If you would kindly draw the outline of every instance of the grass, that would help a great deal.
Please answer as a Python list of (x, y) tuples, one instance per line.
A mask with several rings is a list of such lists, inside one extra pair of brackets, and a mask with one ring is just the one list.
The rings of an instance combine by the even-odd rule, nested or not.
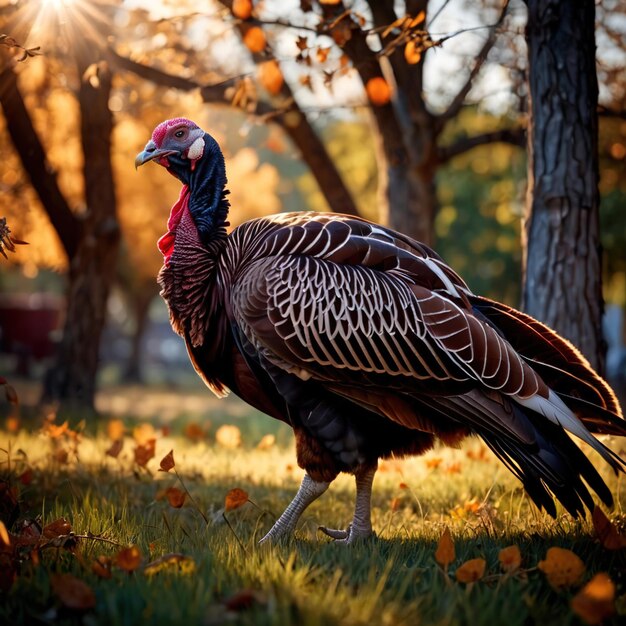
[[(173, 624), (348, 625), (479, 625), (580, 624), (569, 604), (581, 585), (555, 592), (535, 567), (551, 546), (564, 546), (579, 555), (586, 565), (585, 582), (597, 571), (607, 571), (618, 587), (617, 614), (606, 622), (617, 624), (626, 617), (626, 550), (608, 551), (597, 542), (589, 520), (576, 521), (562, 512), (556, 521), (538, 512), (528, 501), (518, 482), (474, 439), (461, 450), (438, 449), (421, 458), (384, 462), (374, 482), (373, 521), (377, 538), (352, 547), (336, 546), (316, 531), (320, 524), (343, 528), (351, 518), (354, 493), (353, 478), (343, 475), (303, 516), (295, 539), (277, 545), (257, 547), (257, 542), (293, 496), (301, 478), (288, 428), (263, 417), (221, 416), (214, 411), (211, 437), (195, 442), (183, 435), (190, 416), (171, 421), (168, 434), (157, 436), (155, 457), (142, 469), (133, 460), (134, 441), (128, 434), (117, 460), (104, 454), (111, 444), (103, 422), (94, 433), (84, 435), (66, 460), (60, 451), (74, 446), (68, 433), (52, 438), (34, 427), (0, 431), (0, 476), (19, 492), (20, 519), (40, 518), (43, 526), (64, 516), (76, 534), (98, 536), (81, 540), (73, 551), (55, 547), (42, 550), (39, 565), (26, 558), (13, 585), (0, 601), (0, 624), (169, 625)], [(194, 572), (172, 566), (150, 577), (141, 568), (129, 573), (114, 567), (110, 579), (101, 579), (90, 570), (98, 555), (115, 556), (121, 548), (97, 537), (140, 548), (144, 564), (172, 552), (192, 558)], [(50, 585), (54, 575), (68, 571), (87, 583), (95, 593), (95, 607), (84, 612), (68, 609)], [(182, 487), (174, 473), (158, 472), (159, 460), (173, 448), (176, 468), (193, 498), (178, 510), (160, 496), (166, 487)], [(454, 571), (462, 562), (480, 556), (487, 561), (487, 580), (467, 585), (455, 581)], [(437, 543), (446, 525), (452, 530), (457, 555), (448, 576), (433, 559)], [(508, 577), (499, 575), (498, 552), (513, 543), (522, 551), (524, 574)], [(243, 446), (232, 449), (214, 443), (214, 431), (223, 420), (241, 427)], [(616, 498), (615, 519), (623, 523), (626, 500), (624, 481), (603, 472)], [(224, 496), (234, 486), (247, 490), (252, 503), (224, 514)], [(255, 447), (264, 429), (275, 432), (277, 444), (263, 451)], [(19, 477), (30, 467), (33, 480), (23, 485)], [(19, 535), (19, 521), (11, 529)]]

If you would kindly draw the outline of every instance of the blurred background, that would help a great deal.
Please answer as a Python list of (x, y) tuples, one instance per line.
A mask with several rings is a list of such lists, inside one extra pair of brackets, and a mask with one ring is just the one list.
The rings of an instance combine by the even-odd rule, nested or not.
[[(0, 261), (0, 373), (14, 384), (24, 404), (72, 397), (79, 406), (120, 413), (166, 410), (163, 397), (149, 405), (140, 389), (185, 389), (189, 395), (176, 403), (209, 396), (189, 365), (183, 341), (171, 331), (155, 278), (163, 261), (156, 247), (181, 184), (153, 165), (136, 172), (132, 163), (159, 121), (180, 116), (191, 118), (216, 137), (225, 152), (234, 226), (251, 217), (303, 209), (354, 211), (371, 220), (398, 223), (390, 213), (395, 172), (383, 114), (392, 94), (410, 99), (422, 116), (409, 122), (416, 135), (414, 165), (428, 219), (405, 216), (404, 229), (429, 242), (477, 293), (520, 306), (523, 218), (526, 201), (527, 58), (524, 39), (525, 3), (492, 1), (436, 0), (407, 3), (406, 19), (381, 28), (389, 3), (285, 1), (61, 0), (0, 0), (0, 211), (15, 238), (29, 242)], [(607, 374), (619, 386), (626, 377), (623, 313), (626, 302), (626, 7), (616, 0), (597, 2), (596, 42), (600, 108), (599, 153), (604, 294), (606, 302)], [(384, 68), (401, 54), (413, 73), (410, 92)], [(383, 83), (366, 80), (372, 57), (381, 62)]]

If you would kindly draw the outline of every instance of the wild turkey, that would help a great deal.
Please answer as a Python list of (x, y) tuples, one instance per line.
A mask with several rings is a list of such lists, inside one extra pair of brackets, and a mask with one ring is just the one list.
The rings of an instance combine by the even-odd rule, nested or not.
[(262, 541), (292, 533), (303, 510), (325, 491), (340, 471), (356, 476), (356, 503), (353, 521), (346, 530), (322, 529), (334, 539), (348, 543), (371, 535), (370, 506), (372, 483), (379, 458), (424, 453), (438, 440), (452, 445), (469, 435), (478, 435), (521, 481), (533, 502), (555, 517), (555, 496), (574, 517), (595, 506), (586, 483), (609, 506), (612, 494), (590, 461), (569, 436), (569, 432), (591, 446), (617, 473), (626, 463), (590, 433), (626, 436), (626, 423), (612, 390), (570, 343), (536, 320), (505, 305), (474, 295), (462, 279), (430, 248), (402, 234), (364, 220), (336, 214), (308, 212), (287, 213), (248, 221), (227, 234), (228, 206), (224, 158), (215, 140), (191, 121), (179, 118), (162, 122), (135, 161), (136, 167), (154, 159), (184, 184), (171, 213), (166, 234), (157, 242), (165, 260), (159, 278), (174, 330), (184, 338), (194, 369), (219, 397), (231, 390), (252, 406), (294, 427), (298, 463), (306, 472), (297, 495)]

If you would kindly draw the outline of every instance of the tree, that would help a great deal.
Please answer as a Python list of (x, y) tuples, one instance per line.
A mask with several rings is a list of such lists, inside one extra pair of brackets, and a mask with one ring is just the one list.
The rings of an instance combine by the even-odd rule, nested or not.
[(601, 254), (599, 236), (598, 152), (598, 129), (597, 118), (598, 90), (595, 65), (594, 2), (589, 0), (574, 3), (555, 0), (528, 0), (528, 22), (526, 34), (529, 56), (530, 114), (528, 141), (528, 182), (523, 299), (524, 310), (545, 322), (577, 345), (598, 371), (603, 371), (604, 353), (601, 326), (603, 307), (601, 283)]

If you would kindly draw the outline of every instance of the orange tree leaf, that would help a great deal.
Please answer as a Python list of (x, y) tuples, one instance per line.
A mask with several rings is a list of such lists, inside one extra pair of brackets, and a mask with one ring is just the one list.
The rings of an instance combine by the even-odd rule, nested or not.
[(193, 558), (182, 554), (174, 553), (169, 553), (151, 562), (144, 567), (144, 573), (150, 576), (166, 569), (179, 571), (180, 573), (187, 574), (193, 574), (197, 568)]
[(455, 575), (457, 580), (464, 583), (472, 583), (481, 579), (484, 575), (486, 565), (486, 561), (482, 558), (476, 558), (467, 561), (457, 568)]
[(257, 73), (260, 84), (272, 95), (276, 95), (280, 93), (284, 82), (283, 74), (276, 60), (268, 60), (258, 65)]
[(119, 551), (115, 557), (115, 564), (121, 569), (128, 572), (131, 572), (135, 570), (140, 566), (142, 559), (141, 554), (137, 546), (133, 545)]
[(615, 585), (606, 573), (600, 572), (593, 577), (577, 594), (572, 600), (571, 605), (573, 611), (584, 621), (588, 624), (593, 625), (599, 624), (612, 615), (615, 611)]
[(138, 444), (134, 451), (135, 462), (141, 467), (145, 467), (147, 464), (155, 455), (156, 439), (152, 439), (143, 444)]
[(112, 575), (111, 571), (112, 559), (109, 557), (101, 555), (92, 563), (91, 569), (94, 574), (100, 578), (106, 579), (110, 579)]
[(519, 547), (516, 545), (511, 545), (499, 551), (498, 558), (502, 569), (506, 572), (515, 572), (521, 565), (521, 553)]
[(248, 494), (245, 490), (238, 488), (233, 488), (226, 494), (225, 499), (225, 511), (227, 512), (238, 508), (244, 505), (248, 500)]
[(391, 88), (385, 79), (379, 75), (368, 80), (365, 86), (367, 95), (371, 103), (376, 106), (382, 106), (391, 101)]
[(267, 42), (264, 32), (259, 26), (252, 26), (246, 30), (243, 36), (243, 44), (253, 53), (260, 53), (265, 49)]
[(185, 492), (175, 487), (170, 487), (165, 491), (165, 495), (167, 499), (169, 504), (174, 508), (180, 508), (183, 506), (186, 496)]
[(455, 549), (449, 528), (446, 526), (439, 540), (435, 554), (435, 559), (439, 565), (445, 568), (453, 562), (455, 558)]
[(173, 449), (161, 460), (159, 471), (168, 472), (175, 467), (175, 463), (173, 453)]
[(404, 51), (405, 60), (409, 64), (416, 64), (420, 61), (422, 54), (421, 50), (418, 45), (416, 41), (410, 40), (406, 45)]
[(6, 545), (6, 546), (10, 546), (11, 544), (9, 534), (6, 527), (4, 523), (0, 519), (0, 541)]
[(44, 527), (42, 532), (43, 536), (47, 539), (53, 539), (59, 536), (67, 535), (71, 532), (72, 528), (70, 523), (67, 519), (63, 518), (59, 518)]
[(89, 585), (71, 574), (54, 574), (51, 579), (51, 589), (61, 602), (63, 606), (69, 609), (77, 611), (86, 611), (95, 607), (96, 601), (95, 594)]
[(574, 585), (580, 582), (585, 570), (585, 566), (583, 562), (576, 554), (569, 550), (558, 547), (552, 547), (548, 549), (545, 560), (540, 561), (537, 566), (545, 575), (550, 585), (556, 590)]
[(119, 419), (113, 419), (108, 422), (106, 427), (107, 435), (111, 440), (116, 441), (123, 438), (125, 431), (125, 426), (123, 421)]
[(110, 456), (117, 459), (123, 448), (124, 443), (123, 439), (117, 439), (112, 442), (110, 447), (106, 451), (106, 455)]
[(596, 506), (593, 511), (592, 516), (592, 520), (595, 531), (602, 545), (609, 550), (618, 550), (626, 546), (626, 536), (620, 534), (616, 528), (607, 517), (600, 507)]
[(245, 21), (251, 17), (253, 6), (251, 0), (234, 0), (231, 9), (234, 16)]

